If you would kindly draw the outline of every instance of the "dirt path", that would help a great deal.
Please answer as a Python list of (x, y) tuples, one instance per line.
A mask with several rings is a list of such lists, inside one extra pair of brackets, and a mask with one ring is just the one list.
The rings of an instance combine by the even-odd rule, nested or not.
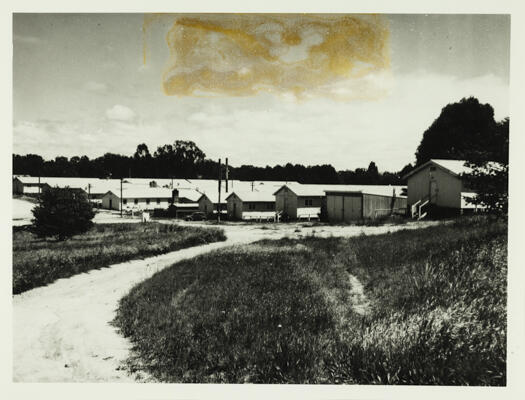
[(196, 256), (212, 250), (239, 243), (249, 243), (263, 238), (298, 237), (305, 235), (328, 236), (354, 236), (362, 233), (376, 234), (403, 229), (414, 229), (431, 223), (396, 226), (368, 227), (302, 227), (280, 224), (273, 228), (250, 225), (240, 225), (224, 226), (228, 241), (189, 248), (158, 256), (124, 263), (59, 280), (48, 286), (34, 289), (13, 297), (13, 381), (18, 382), (104, 382), (134, 381), (119, 366), (127, 358), (130, 348), (129, 342), (118, 334), (109, 323), (114, 317), (118, 301), (136, 284), (148, 278), (157, 271), (178, 261)]

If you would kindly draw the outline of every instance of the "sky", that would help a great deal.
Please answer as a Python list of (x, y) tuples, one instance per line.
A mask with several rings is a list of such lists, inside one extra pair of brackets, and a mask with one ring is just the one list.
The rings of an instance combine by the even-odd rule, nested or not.
[(464, 97), (474, 96), (494, 107), (496, 121), (509, 115), (510, 17), (503, 15), (303, 15), (230, 15), (52, 14), (13, 14), (13, 152), (18, 154), (37, 153), (48, 159), (57, 156), (88, 155), (91, 159), (109, 152), (132, 155), (139, 143), (146, 143), (152, 153), (157, 147), (179, 140), (192, 140), (212, 159), (228, 157), (231, 165), (249, 164), (262, 166), (288, 163), (331, 164), (337, 169), (354, 169), (375, 162), (381, 171), (397, 171), (415, 159), (414, 154), (424, 132), (438, 116), (443, 107)]

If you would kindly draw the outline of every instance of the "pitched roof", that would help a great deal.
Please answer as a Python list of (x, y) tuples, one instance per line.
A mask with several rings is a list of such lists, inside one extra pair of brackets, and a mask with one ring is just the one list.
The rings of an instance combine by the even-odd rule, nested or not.
[(275, 198), (273, 192), (263, 191), (234, 191), (226, 197), (227, 201), (234, 193), (238, 197), (244, 202), (275, 202)]
[[(218, 204), (218, 193), (216, 192), (211, 192), (209, 193), (204, 193), (199, 197), (198, 201), (199, 201), (203, 198), (206, 198), (214, 204)], [(220, 204), (226, 204), (226, 197), (232, 192), (227, 193), (221, 192), (221, 199)]]
[(176, 188), (174, 189), (178, 191), (178, 194), (179, 198), (186, 198), (193, 202), (197, 202), (200, 198), (202, 194), (196, 190), (195, 189), (187, 188)]
[[(127, 199), (140, 198), (165, 198), (172, 199), (172, 190), (167, 188), (150, 188), (149, 186), (141, 187), (137, 187), (133, 187), (123, 188), (122, 197)], [(120, 190), (111, 190), (107, 193), (113, 193), (115, 196), (120, 197)]]
[(275, 194), (281, 190), (285, 186), (298, 196), (324, 197), (327, 192), (356, 192), (386, 196), (392, 196), (395, 189), (396, 197), (405, 197), (401, 195), (402, 191), (407, 186), (395, 185), (352, 185), (330, 184), (300, 184), (287, 184), (280, 188)]
[(409, 177), (424, 169), (431, 164), (439, 167), (445, 170), (453, 175), (458, 176), (464, 173), (468, 173), (473, 172), (471, 168), (465, 166), (466, 160), (436, 159), (432, 159), (417, 167), (402, 177), (404, 179)]

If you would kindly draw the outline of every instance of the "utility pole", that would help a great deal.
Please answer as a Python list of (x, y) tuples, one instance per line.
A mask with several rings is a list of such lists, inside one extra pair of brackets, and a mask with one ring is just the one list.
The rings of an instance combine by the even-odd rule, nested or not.
[(38, 200), (40, 204), (41, 196), (41, 183), (40, 174), (38, 177)]
[(218, 164), (218, 196), (217, 215), (217, 219), (218, 223), (220, 223), (220, 219), (221, 195), (221, 181), (222, 177), (221, 170), (221, 159), (219, 159)]
[(228, 159), (226, 156), (225, 162), (225, 166), (226, 170), (225, 175), (225, 192), (228, 193), (228, 189), (229, 175), (228, 163)]
[(123, 180), (124, 179), (120, 178), (120, 213), (121, 219), (123, 216), (123, 184)]
[(90, 188), (91, 184), (89, 182), (88, 184), (88, 202), (90, 202)]

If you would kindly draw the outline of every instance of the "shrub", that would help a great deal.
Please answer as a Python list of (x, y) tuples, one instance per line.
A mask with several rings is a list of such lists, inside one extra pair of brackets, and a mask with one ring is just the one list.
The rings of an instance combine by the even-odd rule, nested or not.
[(36, 235), (40, 237), (56, 237), (59, 241), (64, 240), (72, 236), (83, 233), (89, 230), (93, 225), (92, 220), (95, 215), (91, 205), (88, 200), (85, 192), (66, 188), (49, 188), (42, 193), (40, 204), (33, 209), (33, 230)]

